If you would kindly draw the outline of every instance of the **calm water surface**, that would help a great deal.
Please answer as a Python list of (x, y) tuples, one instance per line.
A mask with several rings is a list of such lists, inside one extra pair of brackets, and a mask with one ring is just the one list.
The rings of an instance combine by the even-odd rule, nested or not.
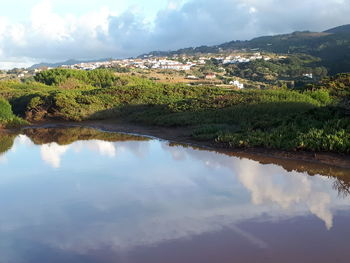
[(23, 135), (3, 136), (0, 140), (0, 263), (110, 263), (114, 262), (143, 263), (175, 263), (278, 262), (350, 262), (350, 221), (349, 170), (330, 170), (323, 176), (311, 171), (293, 171), (276, 164), (262, 164), (255, 160), (241, 159), (224, 154), (170, 144), (164, 141), (78, 128), (68, 129), (54, 129), (26, 130)]

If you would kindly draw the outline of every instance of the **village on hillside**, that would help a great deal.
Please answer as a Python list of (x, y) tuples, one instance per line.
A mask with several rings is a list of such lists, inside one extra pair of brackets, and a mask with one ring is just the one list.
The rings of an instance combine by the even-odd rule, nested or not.
[[(103, 61), (87, 62), (83, 62), (70, 65), (60, 65), (59, 68), (69, 69), (84, 70), (88, 71), (103, 68), (107, 68), (115, 71), (117, 75), (128, 75), (130, 74), (146, 78), (158, 82), (181, 83), (185, 83), (189, 85), (220, 85), (236, 89), (251, 88), (262, 88), (273, 85), (281, 86), (284, 85), (294, 85), (296, 76), (288, 76), (288, 74), (280, 74), (286, 70), (279, 72), (275, 72), (275, 64), (279, 67), (283, 66), (290, 57), (287, 55), (282, 55), (271, 53), (263, 53), (251, 50), (245, 52), (239, 51), (235, 51), (231, 53), (219, 54), (179, 55), (175, 55), (168, 57), (158, 57), (150, 55), (141, 58), (113, 59)], [(4, 80), (9, 79), (27, 79), (44, 70), (52, 69), (52, 67), (42, 66), (31, 68), (13, 69), (5, 71), (0, 71), (0, 79)], [(314, 78), (313, 70), (308, 68), (302, 69), (299, 73), (299, 79), (303, 79), (311, 82)], [(258, 67), (258, 69), (252, 67)]]

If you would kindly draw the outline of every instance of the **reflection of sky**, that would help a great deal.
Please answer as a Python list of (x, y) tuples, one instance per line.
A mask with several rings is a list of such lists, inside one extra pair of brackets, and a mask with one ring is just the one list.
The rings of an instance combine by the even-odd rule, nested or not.
[[(333, 224), (333, 213), (338, 210), (350, 208), (349, 199), (340, 199), (332, 186), (333, 180), (318, 176), (311, 177), (297, 172), (287, 172), (277, 165), (262, 165), (254, 161), (226, 156), (226, 155), (180, 147), (170, 147), (166, 142), (154, 141), (134, 141), (113, 143), (100, 141), (80, 141), (67, 146), (60, 146), (55, 143), (39, 146), (35, 146), (26, 136), (21, 136), (16, 139), (13, 149), (5, 154), (0, 162), (0, 206), (2, 210), (0, 217), (0, 235), (5, 234), (9, 236), (9, 240), (26, 239), (60, 249), (83, 253), (88, 250), (108, 245), (117, 249), (130, 249), (139, 245), (152, 245), (169, 240), (183, 238), (219, 230), (245, 220), (275, 220), (292, 217), (313, 215), (323, 221), (327, 229), (331, 231)], [(7, 253), (0, 255), (0, 261), (4, 261), (11, 254), (17, 254), (14, 247), (7, 249)]]

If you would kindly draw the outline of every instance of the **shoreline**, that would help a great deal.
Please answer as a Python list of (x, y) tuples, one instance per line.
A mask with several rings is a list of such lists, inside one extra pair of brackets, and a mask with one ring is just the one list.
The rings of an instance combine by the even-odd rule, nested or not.
[[(131, 134), (169, 141), (169, 143), (187, 145), (196, 148), (200, 148), (226, 154), (240, 158), (246, 158), (255, 160), (265, 164), (271, 163), (282, 164), (284, 166), (295, 166), (301, 167), (312, 166), (324, 166), (324, 168), (330, 168), (350, 169), (350, 155), (324, 152), (297, 152), (258, 148), (228, 148), (218, 143), (210, 141), (197, 141), (190, 137), (190, 129), (182, 128), (169, 128), (153, 126), (141, 125), (115, 120), (104, 120), (102, 121), (65, 122), (48, 122), (36, 123), (22, 128), (50, 128), (73, 127), (84, 127), (97, 129), (108, 132), (118, 132)], [(290, 165), (286, 163), (291, 163)]]

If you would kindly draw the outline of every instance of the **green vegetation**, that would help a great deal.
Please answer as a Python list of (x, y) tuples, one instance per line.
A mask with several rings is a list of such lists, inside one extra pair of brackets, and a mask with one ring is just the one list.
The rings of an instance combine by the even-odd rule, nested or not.
[(327, 76), (327, 70), (325, 67), (319, 66), (320, 59), (307, 55), (300, 55), (291, 55), (283, 59), (265, 61), (263, 60), (257, 60), (246, 63), (228, 65), (226, 68), (227, 73), (232, 76), (237, 76), (255, 81), (260, 81), (275, 84), (282, 80), (297, 81), (295, 80), (301, 81), (305, 79), (304, 74), (313, 74), (313, 79), (320, 80)]
[(64, 85), (68, 81), (72, 83), (71, 87), (75, 89), (74, 84), (75, 82), (77, 87), (80, 84), (86, 84), (91, 85), (95, 87), (104, 88), (113, 86), (117, 80), (117, 78), (112, 71), (102, 69), (98, 69), (91, 71), (84, 71), (64, 69), (56, 68), (58, 69), (49, 70), (41, 72), (34, 76), (34, 79), (37, 81), (47, 85)]
[(13, 128), (18, 127), (27, 123), (27, 122), (22, 119), (18, 117), (13, 114), (11, 106), (8, 101), (0, 97), (0, 128), (2, 127), (9, 128)]
[[(324, 80), (318, 84), (309, 85), (293, 90), (288, 89), (246, 90), (239, 91), (212, 86), (189, 86), (182, 84), (160, 84), (146, 79), (129, 76), (116, 78), (109, 70), (102, 70), (86, 72), (60, 69), (47, 71), (37, 75), (34, 81), (25, 83), (13, 82), (0, 82), (0, 95), (9, 100), (13, 107), (15, 113), (31, 121), (41, 121), (50, 119), (75, 121), (107, 119), (121, 119), (133, 122), (168, 127), (185, 127), (191, 129), (193, 138), (200, 140), (208, 140), (227, 147), (258, 147), (291, 150), (330, 151), (335, 152), (350, 153), (350, 120), (347, 105), (349, 95), (349, 82), (350, 74), (344, 74)], [(69, 80), (80, 85), (73, 85), (68, 89), (61, 85)], [(6, 107), (8, 113), (8, 103)]]
[(312, 93), (309, 94), (315, 94), (315, 91), (322, 92), (328, 92), (333, 98), (333, 99), (337, 101), (338, 106), (350, 112), (350, 74), (339, 74), (334, 77), (330, 77), (323, 79), (320, 83), (307, 85), (299, 90), (306, 90)]

